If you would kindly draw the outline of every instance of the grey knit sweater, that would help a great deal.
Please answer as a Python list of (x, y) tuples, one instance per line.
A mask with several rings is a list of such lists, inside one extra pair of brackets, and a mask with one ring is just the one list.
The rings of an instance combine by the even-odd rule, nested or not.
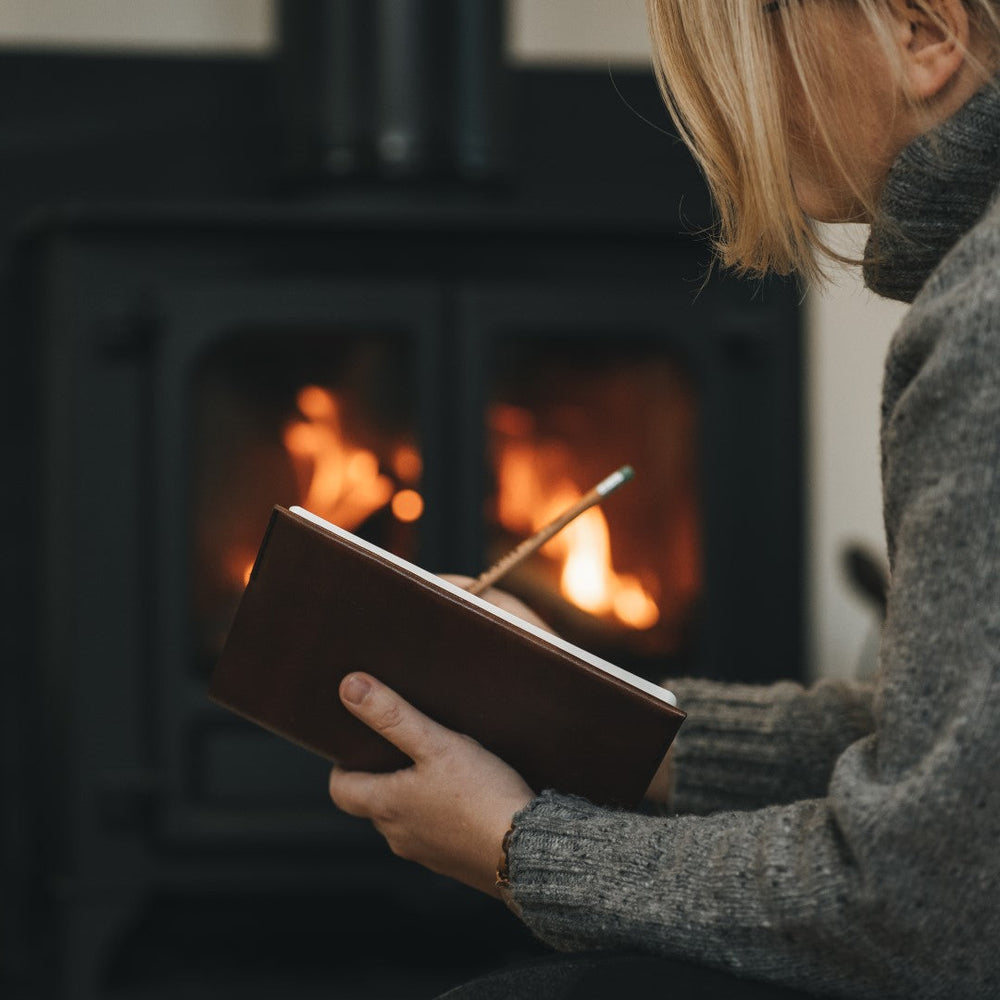
[(807, 690), (789, 683), (757, 688), (694, 680), (670, 682), (689, 715), (676, 746), (675, 814), (665, 817), (618, 813), (546, 790), (518, 815), (510, 847), (511, 905), (538, 937), (560, 949), (627, 948), (692, 959), (757, 978), (840, 997), (1000, 998), (1000, 307), (1000, 94), (984, 89), (940, 128), (909, 146), (893, 166), (883, 197), (884, 219), (872, 230), (864, 275), (872, 289), (912, 303), (886, 359), (882, 419), (884, 517), (891, 565), (891, 586), (877, 676), (872, 687), (826, 682)]

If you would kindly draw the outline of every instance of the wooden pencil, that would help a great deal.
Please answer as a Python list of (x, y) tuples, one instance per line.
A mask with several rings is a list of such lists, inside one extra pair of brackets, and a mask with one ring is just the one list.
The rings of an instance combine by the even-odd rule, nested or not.
[(500, 559), (465, 588), (471, 593), (479, 594), (495, 583), (503, 576), (530, 556), (573, 520), (633, 477), (635, 471), (627, 464), (605, 478), (565, 511)]

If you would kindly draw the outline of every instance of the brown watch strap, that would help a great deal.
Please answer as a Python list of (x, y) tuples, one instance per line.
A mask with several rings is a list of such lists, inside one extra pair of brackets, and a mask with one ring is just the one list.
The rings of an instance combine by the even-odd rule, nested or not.
[(514, 831), (514, 825), (512, 824), (505, 833), (502, 839), (501, 846), (501, 852), (497, 867), (496, 876), (496, 885), (500, 888), (510, 888), (509, 869), (509, 858), (508, 856), (510, 841)]

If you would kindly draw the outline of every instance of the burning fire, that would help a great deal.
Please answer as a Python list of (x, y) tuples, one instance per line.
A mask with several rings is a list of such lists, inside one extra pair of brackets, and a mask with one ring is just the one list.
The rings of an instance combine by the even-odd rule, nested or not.
[[(379, 458), (372, 450), (353, 445), (343, 427), (341, 402), (332, 391), (312, 384), (302, 388), (295, 399), (302, 418), (290, 422), (284, 430), (284, 446), (307, 483), (302, 496), (302, 506), (351, 531), (388, 503), (399, 521), (410, 522), (417, 520), (423, 512), (423, 499), (412, 487), (398, 490), (392, 477), (381, 472)], [(392, 458), (393, 470), (402, 481), (417, 482), (422, 471), (419, 453), (410, 445), (399, 445)]]
[[(306, 509), (347, 530), (354, 530), (369, 517), (387, 505), (398, 520), (405, 523), (417, 521), (423, 512), (423, 498), (410, 486), (398, 489), (396, 480), (381, 471), (379, 457), (372, 450), (353, 444), (343, 425), (343, 406), (336, 394), (321, 386), (307, 385), (298, 391), (296, 403), (300, 416), (288, 422), (283, 431), (283, 443), (301, 482), (300, 502)], [(393, 451), (390, 461), (392, 473), (403, 483), (415, 484), (423, 471), (419, 452), (409, 444), (400, 444)], [(240, 573), (244, 587), (248, 583), (253, 560)]]
[(284, 431), (284, 445), (300, 473), (304, 473), (308, 484), (302, 495), (302, 506), (350, 531), (389, 502), (395, 492), (393, 480), (380, 472), (378, 458), (372, 451), (352, 445), (344, 432), (340, 401), (331, 391), (317, 386), (306, 386), (299, 391), (296, 401), (302, 418), (289, 422)]
[[(614, 618), (627, 627), (642, 630), (654, 627), (661, 614), (654, 599), (635, 575), (618, 573), (614, 568), (608, 524), (600, 509), (594, 506), (572, 522), (542, 548), (542, 553), (561, 563), (559, 592), (570, 602), (591, 614)], [(537, 531), (580, 498), (584, 493), (568, 476), (553, 480), (546, 470), (558, 469), (568, 461), (567, 449), (557, 442), (533, 441), (521, 437), (531, 416), (511, 407), (497, 407), (493, 427), (501, 431), (503, 443), (498, 458), (498, 521), (512, 533), (528, 535)]]

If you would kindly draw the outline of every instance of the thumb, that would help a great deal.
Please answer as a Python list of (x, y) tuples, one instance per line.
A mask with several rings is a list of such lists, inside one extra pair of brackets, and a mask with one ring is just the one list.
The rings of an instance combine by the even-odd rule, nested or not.
[(415, 708), (393, 690), (366, 674), (355, 672), (347, 675), (342, 679), (339, 690), (342, 703), (354, 715), (416, 762), (434, 755), (438, 752), (448, 731)]

